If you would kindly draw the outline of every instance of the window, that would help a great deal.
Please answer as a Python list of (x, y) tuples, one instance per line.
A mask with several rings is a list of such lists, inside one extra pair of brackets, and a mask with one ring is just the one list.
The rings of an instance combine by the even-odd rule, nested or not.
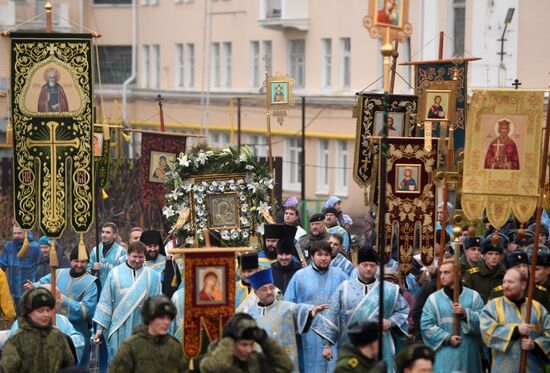
[(111, 5), (128, 4), (132, 4), (132, 0), (94, 0), (93, 3), (96, 4), (106, 4)]
[(253, 154), (257, 157), (267, 157), (268, 153), (267, 141), (266, 136), (262, 135), (249, 135), (247, 140), (247, 144), (250, 149), (251, 149)]
[(322, 39), (321, 54), (321, 85), (323, 88), (331, 86), (332, 64), (332, 46), (331, 39)]
[(251, 86), (254, 88), (260, 88), (260, 75), (261, 71), (260, 58), (260, 45), (258, 41), (252, 41), (251, 44)]
[(283, 182), (284, 188), (290, 190), (299, 190), (301, 187), (301, 171), (303, 166), (301, 157), (302, 151), (302, 144), (301, 139), (295, 138), (289, 138), (285, 140), (284, 147)]
[(184, 72), (185, 74), (184, 66), (185, 68), (184, 59), (184, 45), (182, 44), (176, 44), (176, 66), (175, 70), (176, 76), (176, 87), (181, 89), (184, 85)]
[(221, 74), (220, 67), (220, 43), (212, 43), (211, 45), (210, 66), (211, 64), (210, 75), (210, 87), (220, 87), (221, 83), (220, 74)]
[(224, 42), (223, 45), (224, 57), (225, 61), (224, 80), (224, 87), (228, 88), (231, 87), (232, 83), (232, 43), (230, 42)]
[(140, 73), (141, 87), (146, 89), (149, 85), (149, 73), (150, 69), (149, 50), (149, 46), (147, 45), (142, 45), (141, 50), (141, 75)]
[(151, 54), (150, 59), (151, 60), (150, 67), (151, 67), (150, 78), (151, 78), (149, 88), (159, 88), (160, 66), (160, 45), (152, 45), (150, 50)]
[(349, 88), (351, 80), (351, 42), (350, 38), (342, 38), (341, 41), (341, 82), (343, 88)]
[(185, 43), (187, 44), (176, 44), (176, 88), (190, 88), (194, 86), (194, 44)]
[(264, 63), (267, 67), (268, 74), (271, 74), (272, 70), (272, 42), (270, 41), (263, 41), (262, 44), (262, 55), (263, 55), (265, 59)]
[(465, 25), (465, 4), (466, 0), (453, 0), (453, 28), (454, 50), (454, 55), (462, 56), (464, 54)]
[(290, 75), (295, 79), (295, 83), (296, 87), (304, 87), (305, 83), (305, 40), (302, 39), (298, 40), (289, 40), (289, 55)]
[[(98, 53), (101, 69), (101, 78), (103, 84), (122, 84), (131, 75), (132, 53), (132, 46), (98, 46)], [(97, 74), (95, 78), (99, 78)]]
[(217, 148), (226, 147), (230, 145), (230, 137), (229, 133), (225, 132), (215, 132), (209, 131), (208, 136), (208, 142), (209, 146)]
[(316, 194), (328, 194), (329, 192), (329, 140), (319, 140), (318, 144), (317, 159), (317, 173)]
[(338, 140), (337, 143), (336, 161), (335, 184), (335, 191), (337, 195), (341, 195), (343, 196), (348, 194), (348, 159), (347, 140)]

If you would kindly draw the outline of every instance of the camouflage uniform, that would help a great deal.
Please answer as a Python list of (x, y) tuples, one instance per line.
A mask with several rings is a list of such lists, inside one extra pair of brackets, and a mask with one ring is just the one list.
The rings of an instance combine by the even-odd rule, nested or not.
[(35, 325), (28, 320), (26, 316), (18, 318), (19, 328), (13, 336), (7, 340), (2, 349), (2, 357), (0, 361), (0, 371), (5, 373), (42, 372), (58, 372), (64, 368), (73, 366), (75, 362), (74, 358), (66, 338), (61, 332), (50, 325), (45, 327)]
[(464, 275), (463, 281), (465, 285), (471, 288), (479, 293), (483, 299), (484, 303), (488, 302), (492, 290), (502, 284), (504, 273), (504, 266), (500, 263), (494, 270), (490, 270), (486, 265), (484, 260), (481, 260), (477, 267), (470, 268)]
[(202, 360), (200, 364), (200, 371), (203, 373), (239, 373), (243, 372), (266, 373), (288, 373), (292, 372), (292, 363), (284, 350), (275, 339), (268, 337), (261, 341), (262, 353), (254, 352), (248, 361), (241, 361), (234, 357), (234, 340), (229, 337), (224, 337), (219, 341), (215, 341), (209, 348), (209, 352)]
[(180, 342), (175, 338), (169, 335), (159, 336), (153, 336), (148, 333), (146, 327), (137, 327), (134, 332), (133, 335), (124, 342), (119, 349), (110, 367), (109, 372), (116, 373), (141, 372), (145, 373), (154, 372), (183, 372), (187, 367), (188, 362), (183, 353)]
[(377, 373), (381, 371), (376, 367), (377, 364), (375, 360), (370, 359), (364, 355), (355, 347), (351, 345), (344, 345), (340, 350), (336, 366), (334, 373), (346, 373), (350, 372), (373, 373)]

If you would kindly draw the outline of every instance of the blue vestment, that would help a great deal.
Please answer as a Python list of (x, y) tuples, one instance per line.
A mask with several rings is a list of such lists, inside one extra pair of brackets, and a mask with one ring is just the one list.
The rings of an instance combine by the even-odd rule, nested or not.
[[(64, 300), (59, 309), (58, 313), (68, 318), (78, 332), (83, 336), (85, 343), (84, 353), (82, 361), (83, 365), (79, 362), (79, 366), (84, 367), (87, 365), (90, 348), (90, 343), (91, 331), (90, 333), (91, 320), (96, 308), (97, 302), (97, 287), (95, 282), (96, 277), (86, 273), (74, 279), (70, 274), (70, 268), (56, 270), (56, 286), (64, 296)], [(39, 284), (51, 284), (51, 275), (46, 275), (39, 280)]]
[(141, 308), (146, 298), (161, 294), (161, 288), (160, 275), (146, 267), (134, 270), (125, 263), (112, 269), (109, 273), (101, 293), (93, 319), (103, 331), (104, 336), (107, 343), (109, 358), (109, 363), (113, 359), (120, 344), (132, 335), (133, 328), (141, 324)]
[(456, 347), (451, 346), (448, 341), (453, 334), (453, 299), (449, 298), (442, 289), (430, 295), (425, 304), (422, 313), (420, 326), (424, 343), (436, 351), (434, 366), (434, 372), (438, 373), (458, 371), (462, 372), (475, 373), (482, 372), (481, 355), (482, 347), (480, 342), (479, 315), (484, 305), (481, 296), (474, 290), (464, 287), (459, 297), (459, 302), (465, 310), (464, 316), (460, 319), (459, 334), (462, 338), (461, 343)]
[(352, 262), (345, 257), (345, 256), (340, 253), (339, 252), (335, 258), (331, 260), (331, 266), (339, 268), (345, 273), (350, 277), (354, 269)]
[(24, 240), (14, 240), (6, 243), (0, 257), (0, 266), (7, 276), (11, 295), (12, 295), (17, 310), (19, 310), (19, 301), (25, 290), (23, 285), (27, 280), (34, 281), (35, 279), (37, 265), (41, 255), (38, 243), (32, 240), (32, 237), (29, 243), (30, 246), (26, 255), (24, 258), (19, 258), (17, 255), (21, 249)]
[[(492, 372), (501, 373), (515, 373), (519, 371), (521, 354), (519, 333), (514, 333), (519, 324), (525, 320), (527, 301), (521, 305), (521, 312), (515, 304), (503, 296), (489, 301), (480, 313), (480, 329), (486, 346), (491, 349), (492, 359)], [(535, 300), (532, 300), (531, 323), (533, 327), (530, 337), (547, 358), (550, 354), (550, 316), (545, 308)], [(533, 373), (544, 373), (544, 366), (543, 359), (530, 350), (527, 354), (527, 363), (526, 372)]]
[(277, 261), (277, 258), (273, 259), (269, 259), (266, 255), (264, 251), (263, 250), (258, 253), (258, 260), (259, 268), (264, 269), (272, 268), (271, 267), (271, 265)]
[[(408, 291), (416, 298), (417, 294), (420, 289), (420, 287), (413, 274), (409, 273), (406, 277), (403, 278), (404, 284), (403, 283), (404, 288)], [(387, 268), (392, 268), (399, 272), (398, 263), (392, 258), (390, 258), (390, 259), (386, 265)]]
[[(284, 297), (287, 301), (312, 305), (327, 304), (331, 296), (336, 290), (340, 284), (349, 277), (338, 268), (328, 266), (328, 269), (322, 272), (318, 271), (313, 263), (307, 267), (297, 271), (292, 278), (285, 292)], [(333, 371), (335, 367), (336, 359), (327, 362), (322, 356), (322, 351), (324, 343), (322, 338), (318, 335), (313, 333), (309, 333), (300, 337), (301, 348), (300, 355), (300, 370), (303, 372), (318, 372)], [(336, 350), (336, 346), (333, 346), (333, 355), (337, 357)]]
[(235, 290), (236, 294), (235, 299), (235, 308), (239, 307), (241, 303), (245, 300), (252, 291), (252, 287), (247, 285), (243, 284), (242, 280), (238, 280), (236, 281)]
[(87, 268), (87, 272), (91, 273), (93, 266), (95, 262), (99, 262), (101, 264), (101, 268), (99, 271), (99, 277), (101, 288), (105, 285), (106, 278), (110, 271), (116, 266), (118, 261), (120, 257), (126, 254), (126, 250), (115, 242), (112, 246), (108, 251), (106, 256), (103, 256), (103, 243), (100, 243), (99, 248), (99, 260), (96, 259), (96, 251), (97, 251), (95, 247), (90, 251), (89, 260)]
[(170, 334), (179, 340), (180, 342), (183, 341), (183, 330), (184, 306), (184, 289), (182, 288), (176, 291), (173, 295), (171, 301), (175, 306), (177, 311), (177, 315), (172, 321), (170, 330)]

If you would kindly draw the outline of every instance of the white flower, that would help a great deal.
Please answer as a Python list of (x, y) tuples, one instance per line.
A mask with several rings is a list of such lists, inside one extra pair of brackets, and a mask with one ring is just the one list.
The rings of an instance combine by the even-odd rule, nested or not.
[(168, 198), (174, 200), (178, 200), (178, 199), (182, 194), (182, 193), (175, 189), (172, 192), (167, 195)]
[(237, 230), (232, 230), (231, 232), (231, 236), (233, 239), (237, 239), (239, 235), (239, 234)]
[(250, 170), (248, 171), (254, 170), (254, 166), (252, 165), (247, 165), (245, 166), (246, 170)]
[(253, 182), (248, 185), (248, 189), (252, 191), (252, 193), (254, 193), (255, 194), (259, 185), (258, 184), (258, 183)]
[(260, 202), (259, 206), (258, 207), (258, 211), (261, 211), (262, 209), (268, 211), (272, 208), (271, 207), (268, 203), (264, 202)]
[(191, 237), (187, 237), (185, 241), (185, 244), (188, 245), (193, 245), (194, 243), (194, 237), (190, 236)]
[(246, 204), (242, 204), (241, 207), (241, 211), (243, 212), (247, 212), (248, 210), (248, 204), (244, 203)]
[(176, 215), (176, 211), (171, 207), (173, 206), (165, 206), (163, 209), (163, 213), (166, 218), (168, 218), (172, 216)]
[(221, 238), (224, 240), (226, 240), (230, 239), (230, 236), (228, 231), (227, 230), (223, 230), (221, 231), (220, 232)]
[(248, 230), (243, 230), (242, 233), (243, 238), (245, 238), (245, 239), (249, 237), (249, 234)]
[(186, 153), (182, 153), (178, 159), (178, 162), (180, 166), (187, 167), (189, 166), (191, 162), (188, 158), (187, 154)]
[(237, 164), (238, 163), (246, 162), (247, 160), (247, 155), (245, 153), (241, 153), (238, 158), (237, 160)]
[(208, 159), (208, 157), (207, 153), (200, 151), (202, 152), (199, 152), (195, 160), (195, 164), (197, 167), (200, 163), (200, 165), (204, 165)]

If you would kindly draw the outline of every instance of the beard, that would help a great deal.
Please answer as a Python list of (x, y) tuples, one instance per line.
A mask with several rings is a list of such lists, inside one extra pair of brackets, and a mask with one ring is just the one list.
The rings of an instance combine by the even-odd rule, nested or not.
[(72, 268), (71, 268), (69, 273), (71, 277), (76, 278), (82, 276), (87, 271), (84, 269), (80, 270), (76, 270)]
[(264, 250), (266, 257), (271, 260), (277, 259), (277, 252), (275, 248), (267, 248), (267, 246)]
[(146, 252), (146, 253), (145, 257), (146, 261), (152, 261), (156, 260), (159, 254), (158, 250), (157, 252)]

